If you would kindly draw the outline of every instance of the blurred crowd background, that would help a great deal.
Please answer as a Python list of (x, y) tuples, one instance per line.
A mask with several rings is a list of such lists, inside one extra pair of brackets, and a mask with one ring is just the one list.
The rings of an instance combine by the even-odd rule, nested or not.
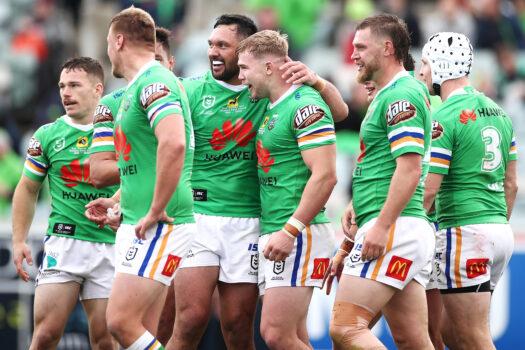
[[(106, 52), (106, 38), (109, 21), (114, 14), (132, 4), (151, 13), (157, 24), (172, 30), (172, 46), (176, 61), (176, 74), (183, 77), (199, 75), (208, 70), (207, 41), (215, 19), (223, 13), (242, 13), (254, 18), (260, 29), (277, 29), (289, 35), (291, 57), (303, 61), (325, 78), (334, 82), (349, 105), (350, 118), (337, 125), (338, 167), (339, 182), (327, 208), (337, 227), (338, 216), (348, 201), (350, 176), (358, 149), (359, 126), (368, 106), (364, 88), (355, 83), (356, 70), (351, 58), (353, 37), (356, 24), (365, 17), (380, 12), (394, 13), (405, 20), (411, 33), (417, 74), (422, 46), (433, 32), (454, 31), (466, 34), (472, 40), (475, 50), (471, 80), (475, 87), (500, 103), (513, 119), (519, 148), (525, 142), (525, 4), (524, 0), (238, 0), (0, 0), (0, 160), (0, 334), (19, 339), (19, 348), (24, 348), (30, 334), (32, 286), (21, 284), (16, 278), (9, 253), (10, 229), (10, 204), (12, 195), (21, 173), (27, 141), (39, 126), (53, 121), (63, 113), (57, 86), (62, 61), (72, 56), (82, 55), (97, 58), (103, 63), (106, 75), (106, 93), (124, 85), (124, 81), (113, 78)], [(525, 242), (525, 179), (525, 162), (519, 161), (519, 193), (513, 220), (518, 243)], [(86, 343), (85, 319), (80, 311), (75, 313), (67, 331), (71, 334), (80, 331), (81, 339), (71, 335), (60, 344), (63, 349), (84, 348), (71, 345), (65, 341)], [(32, 229), (33, 240), (39, 244), (46, 226), (49, 197), (43, 194)], [(219, 327), (214, 320), (203, 343), (210, 342), (210, 348), (221, 349), (217, 342)], [(35, 255), (39, 249), (34, 242)]]
[(476, 50), (472, 78), (474, 86), (499, 102), (512, 117), (517, 130), (518, 142), (525, 139), (525, 128), (521, 127), (525, 100), (525, 0), (440, 0), (434, 1), (384, 0), (130, 0), (1, 0), (0, 5), (0, 40), (3, 44), (0, 53), (0, 217), (8, 217), (10, 197), (20, 175), (22, 160), (28, 138), (41, 125), (52, 121), (63, 113), (57, 87), (61, 64), (66, 58), (76, 55), (85, 55), (97, 58), (104, 64), (106, 75), (106, 93), (125, 84), (111, 77), (109, 62), (106, 53), (106, 37), (109, 20), (118, 11), (133, 4), (150, 12), (157, 24), (173, 30), (172, 45), (177, 62), (176, 74), (184, 77), (202, 74), (208, 67), (206, 52), (208, 36), (215, 18), (224, 13), (244, 13), (254, 17), (260, 29), (277, 29), (289, 35), (291, 47), (290, 54), (293, 59), (301, 59), (324, 77), (334, 82), (341, 91), (350, 108), (350, 118), (337, 125), (339, 150), (351, 158), (356, 149), (359, 126), (367, 107), (364, 89), (355, 83), (355, 68), (351, 59), (353, 34), (356, 23), (367, 16), (379, 12), (394, 13), (405, 20), (411, 33), (413, 45), (412, 53), (419, 62), (420, 49), (432, 33), (443, 30), (462, 32), (470, 38)]

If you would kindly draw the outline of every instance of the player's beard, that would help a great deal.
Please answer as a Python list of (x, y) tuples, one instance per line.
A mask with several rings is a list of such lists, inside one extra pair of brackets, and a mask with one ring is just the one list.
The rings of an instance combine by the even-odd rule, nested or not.
[(368, 63), (363, 65), (363, 66), (357, 75), (357, 81), (359, 84), (363, 84), (368, 81), (372, 81), (373, 74), (378, 70), (379, 70), (379, 59), (375, 57)]
[(222, 73), (220, 74), (215, 74), (213, 70), (213, 65), (211, 61), (210, 59), (210, 67), (213, 77), (217, 80), (227, 82), (239, 75), (239, 70), (236, 62), (234, 65), (228, 64), (225, 60), (224, 63), (224, 68)]

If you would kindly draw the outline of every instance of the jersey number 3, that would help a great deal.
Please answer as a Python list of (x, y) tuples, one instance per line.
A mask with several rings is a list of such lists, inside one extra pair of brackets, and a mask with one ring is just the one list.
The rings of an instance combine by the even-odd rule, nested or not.
[(501, 141), (501, 137), (497, 129), (493, 127), (489, 126), (482, 129), (481, 133), (483, 141), (485, 144), (485, 154), (482, 160), (482, 170), (487, 172), (491, 172), (497, 169), (500, 165), (502, 161), (502, 154), (500, 148)]

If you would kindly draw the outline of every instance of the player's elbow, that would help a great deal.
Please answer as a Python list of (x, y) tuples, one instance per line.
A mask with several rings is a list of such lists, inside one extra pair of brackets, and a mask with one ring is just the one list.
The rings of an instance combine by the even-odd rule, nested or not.
[(518, 184), (516, 179), (506, 179), (504, 183), (504, 189), (505, 193), (507, 196), (510, 195), (514, 196), (517, 194), (518, 188)]
[(185, 154), (184, 153), (186, 148), (185, 141), (184, 139), (172, 138), (165, 140), (161, 143), (159, 144), (159, 148), (162, 150), (170, 151), (168, 153), (172, 155), (174, 157), (178, 157)]
[(335, 169), (333, 170), (326, 170), (319, 174), (319, 181), (329, 188), (333, 189), (337, 183), (337, 178), (336, 174)]
[(347, 104), (346, 103), (342, 103), (340, 107), (335, 111), (333, 113), (333, 118), (335, 122), (339, 122), (343, 121), (349, 117), (349, 108)]
[(90, 181), (93, 186), (94, 187), (98, 189), (108, 186), (108, 184), (104, 181), (103, 177), (99, 176), (98, 173), (91, 172), (90, 177)]

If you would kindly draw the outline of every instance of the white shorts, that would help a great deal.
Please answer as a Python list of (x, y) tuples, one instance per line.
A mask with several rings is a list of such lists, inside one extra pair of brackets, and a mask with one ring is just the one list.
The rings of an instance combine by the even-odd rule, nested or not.
[(191, 241), (196, 233), (196, 226), (194, 223), (177, 225), (158, 223), (147, 231), (145, 240), (137, 239), (135, 233), (135, 225), (122, 224), (117, 231), (116, 244), (116, 272), (130, 274), (155, 280), (160, 282), (166, 285), (170, 285), (182, 257), (186, 256)]
[(474, 286), (490, 280), (490, 286), (493, 291), (504, 271), (512, 255), (514, 244), (513, 232), (509, 224), (477, 224), (439, 230), (437, 234), (436, 249), (436, 260), (439, 264), (438, 289), (450, 289)]
[[(434, 255), (432, 261), (432, 269), (429, 281), (426, 287), (426, 290), (438, 289), (437, 277), (439, 273), (439, 263), (436, 259), (435, 251), (434, 250)], [(434, 234), (437, 235), (438, 227), (438, 223), (436, 222), (431, 222), (431, 225), (434, 231)]]
[(242, 218), (215, 216), (195, 214), (198, 232), (191, 245), (188, 255), (184, 260), (181, 268), (216, 266), (220, 266), (219, 281), (227, 283), (257, 283), (258, 257), (258, 242), (260, 231), (258, 218)]
[(272, 234), (262, 235), (259, 240), (259, 289), (261, 296), (265, 289), (277, 287), (321, 287), (324, 275), (334, 251), (335, 243), (334, 232), (330, 224), (326, 223), (324, 224), (315, 224), (307, 226), (296, 239), (292, 253), (283, 261), (270, 261), (265, 258), (263, 254), (264, 249)]
[(402, 290), (413, 278), (425, 288), (428, 283), (432, 268), (431, 264), (435, 246), (434, 231), (426, 219), (415, 217), (399, 217), (390, 231), (385, 254), (377, 259), (365, 262), (361, 261), (361, 251), (367, 230), (371, 228), (375, 222), (375, 218), (369, 221), (359, 229), (356, 235), (355, 244), (346, 261), (343, 273), (349, 275), (375, 280)]
[(36, 285), (56, 283), (63, 283), (72, 281), (81, 284), (80, 295), (80, 300), (104, 298), (109, 297), (114, 276), (114, 262), (115, 248), (113, 244), (105, 243), (99, 243), (64, 237), (52, 236), (46, 236), (44, 243), (44, 253), (42, 262), (36, 280)]

